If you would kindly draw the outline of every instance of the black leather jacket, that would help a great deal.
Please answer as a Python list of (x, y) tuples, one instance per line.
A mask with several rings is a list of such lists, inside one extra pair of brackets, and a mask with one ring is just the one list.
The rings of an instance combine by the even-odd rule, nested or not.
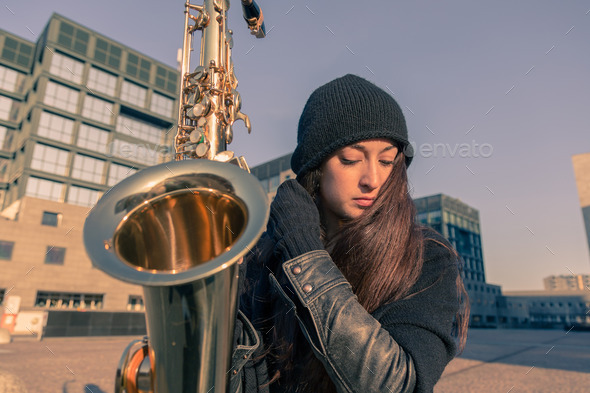
[[(283, 264), (282, 268), (286, 279), (280, 284), (272, 273), (268, 275), (270, 289), (279, 292), (286, 303), (296, 313), (299, 324), (314, 352), (324, 365), (338, 392), (430, 392), (455, 352), (455, 342), (451, 335), (453, 319), (458, 307), (455, 280), (458, 273), (455, 259), (440, 243), (446, 241), (438, 235), (437, 243), (426, 242), (423, 273), (407, 297), (402, 300), (386, 304), (370, 315), (358, 302), (348, 282), (324, 250), (308, 252)], [(264, 359), (253, 354), (262, 352), (261, 333), (257, 332), (244, 314), (240, 313), (236, 330), (237, 342), (234, 353), (231, 374), (231, 392), (269, 392), (268, 375)], [(245, 308), (251, 319), (256, 318), (251, 309)]]

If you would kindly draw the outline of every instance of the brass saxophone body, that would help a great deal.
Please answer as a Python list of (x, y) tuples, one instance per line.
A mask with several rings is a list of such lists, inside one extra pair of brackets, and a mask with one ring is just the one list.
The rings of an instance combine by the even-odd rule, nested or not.
[[(268, 216), (267, 198), (257, 179), (248, 172), (245, 160), (225, 150), (232, 137), (232, 124), (242, 119), (250, 132), (250, 119), (240, 111), (241, 102), (231, 59), (232, 33), (227, 27), (228, 0), (206, 0), (201, 7), (185, 2), (185, 31), (183, 47), (178, 128), (175, 140), (176, 160), (145, 169), (124, 180), (104, 195), (90, 213), (84, 226), (84, 243), (94, 265), (115, 278), (143, 286), (148, 338), (130, 343), (122, 356), (116, 378), (115, 392), (145, 392), (166, 393), (179, 392), (226, 392), (229, 376), (234, 322), (237, 310), (238, 262), (255, 244), (265, 227)], [(261, 12), (252, 1), (243, 0), (244, 15), (253, 34), (265, 36)], [(189, 58), (195, 31), (202, 31), (199, 65), (191, 72)]]

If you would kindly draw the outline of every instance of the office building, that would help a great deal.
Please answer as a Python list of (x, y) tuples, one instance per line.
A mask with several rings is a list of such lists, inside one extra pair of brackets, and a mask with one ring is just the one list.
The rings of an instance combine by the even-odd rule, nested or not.
[(251, 173), (258, 178), (270, 201), (273, 199), (280, 184), (284, 181), (290, 179), (294, 179), (296, 176), (292, 170), (290, 165), (292, 153), (288, 154), (251, 168)]
[(574, 155), (572, 159), (574, 171), (582, 213), (586, 234), (588, 246), (590, 250), (590, 153)]
[(417, 219), (420, 223), (430, 226), (447, 238), (459, 254), (464, 262), (463, 269), (464, 284), (470, 298), (471, 310), (470, 325), (475, 326), (496, 326), (498, 322), (496, 298), (501, 295), (501, 286), (486, 283), (483, 257), (479, 215), (479, 211), (459, 200), (443, 194), (421, 197), (414, 200), (417, 210)]
[(118, 281), (93, 268), (82, 244), (82, 230), (86, 214), (101, 196), (122, 179), (146, 167), (168, 160), (173, 156), (171, 148), (176, 126), (179, 74), (177, 70), (62, 16), (53, 14), (35, 43), (0, 29), (0, 212), (0, 299), (13, 295), (21, 297), (21, 309), (138, 310), (142, 309), (141, 288)]
[(521, 327), (530, 328), (569, 328), (573, 326), (590, 327), (590, 291), (570, 291), (546, 290), (544, 291), (507, 291), (498, 300), (499, 326), (511, 328)]
[(544, 278), (544, 289), (548, 291), (579, 291), (590, 290), (590, 275), (583, 275), (580, 274), (576, 275), (569, 275), (551, 276)]

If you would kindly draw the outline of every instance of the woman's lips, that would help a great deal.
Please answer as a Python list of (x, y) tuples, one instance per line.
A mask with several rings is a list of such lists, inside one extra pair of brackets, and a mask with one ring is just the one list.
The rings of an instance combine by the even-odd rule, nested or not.
[(374, 201), (374, 199), (372, 198), (354, 198), (355, 203), (360, 206), (363, 207), (368, 207), (372, 205)]

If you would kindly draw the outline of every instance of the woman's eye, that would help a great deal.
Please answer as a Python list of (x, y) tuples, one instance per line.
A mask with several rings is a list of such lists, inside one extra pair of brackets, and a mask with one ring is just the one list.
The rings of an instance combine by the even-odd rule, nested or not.
[(394, 161), (392, 160), (380, 160), (380, 163), (384, 166), (392, 166), (394, 163)]
[(358, 162), (359, 162), (359, 160), (355, 160), (347, 159), (342, 157), (340, 160), (343, 165), (352, 165)]

